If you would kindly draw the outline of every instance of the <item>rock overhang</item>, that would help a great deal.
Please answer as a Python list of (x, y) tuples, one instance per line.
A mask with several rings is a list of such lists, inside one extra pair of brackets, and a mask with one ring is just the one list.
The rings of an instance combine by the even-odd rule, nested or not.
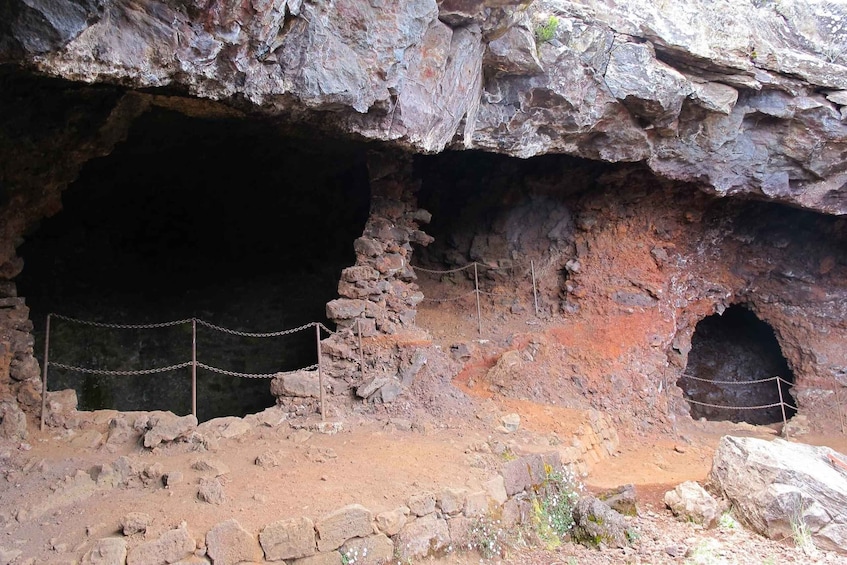
[(713, 194), (768, 199), (839, 216), (847, 212), (847, 167), (847, 53), (847, 6), (833, 2), (697, 2), (668, 6), (645, 0), (616, 4), (598, 0), (474, 1), (420, 0), (382, 5), (355, 0), (322, 4), (292, 0), (174, 4), (147, 0), (143, 2), (64, 2), (63, 7), (12, 3), (5, 26), (0, 27), (0, 59), (70, 80), (119, 84), (136, 89), (169, 87), (264, 115), (315, 124), (426, 154), (453, 149), (481, 149), (525, 158), (546, 153), (561, 153), (602, 161), (643, 161), (659, 176), (692, 183)]

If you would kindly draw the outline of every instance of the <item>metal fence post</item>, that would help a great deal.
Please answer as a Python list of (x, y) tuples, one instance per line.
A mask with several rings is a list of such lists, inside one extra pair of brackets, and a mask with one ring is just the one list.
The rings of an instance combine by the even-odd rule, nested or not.
[(782, 416), (784, 427), (787, 423), (785, 408), (785, 404), (783, 399), (783, 395), (781, 387), (781, 380), (779, 376), (777, 376), (776, 381), (778, 389), (780, 402), (780, 407), (782, 412)]
[(538, 299), (536, 281), (536, 276), (534, 266), (534, 260), (531, 260), (531, 271), (533, 288), (534, 302), (536, 317), (539, 314)]
[(320, 325), (315, 323), (316, 335), (317, 363), (318, 366), (319, 392), (321, 418), (322, 422), (326, 420), (325, 403), (325, 394), (322, 367), (322, 361)]
[(46, 320), (44, 354), (42, 376), (42, 402), (41, 407), (40, 430), (44, 432), (45, 425), (47, 398), (47, 381), (49, 357), (49, 343), (51, 315), (48, 313)]
[(192, 413), (196, 419), (197, 417), (197, 360), (196, 319), (192, 317), (192, 358), (191, 373), (192, 381), (191, 390)]
[(358, 342), (358, 346), (360, 361), (360, 369), (363, 380), (365, 377), (364, 350), (363, 352), (362, 337), (361, 318), (357, 318)]
[(480, 296), (480, 292), (478, 280), (478, 266), (476, 262), (474, 262), (474, 277), (476, 300), (477, 305), (478, 323), (478, 335), (482, 336), (481, 335), (481, 317)]

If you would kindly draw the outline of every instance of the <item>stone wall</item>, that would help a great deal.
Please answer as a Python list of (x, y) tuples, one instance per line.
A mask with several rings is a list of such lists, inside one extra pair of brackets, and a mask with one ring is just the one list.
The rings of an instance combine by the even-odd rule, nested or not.
[(0, 287), (0, 438), (22, 439), (27, 436), (26, 421), (21, 410), (34, 414), (41, 403), (41, 385), (39, 364), (33, 356), (32, 323), (29, 318), (29, 311), (23, 298), (17, 296), (14, 282), (1, 282)]

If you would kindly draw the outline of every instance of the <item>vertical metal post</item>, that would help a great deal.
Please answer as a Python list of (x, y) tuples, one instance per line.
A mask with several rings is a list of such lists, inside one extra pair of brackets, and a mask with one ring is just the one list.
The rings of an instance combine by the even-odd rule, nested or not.
[(44, 353), (42, 375), (42, 400), (41, 409), (40, 430), (44, 432), (45, 425), (47, 398), (47, 381), (49, 357), (49, 345), (51, 314), (48, 314), (46, 318), (45, 335)]
[(840, 389), (836, 389), (836, 403), (838, 407), (839, 411), (840, 420), (841, 428), (841, 433), (844, 434), (845, 432), (844, 408), (845, 407), (841, 404), (840, 397)]
[(785, 408), (785, 404), (783, 399), (783, 395), (781, 385), (781, 380), (779, 376), (777, 376), (776, 379), (779, 395), (780, 403), (780, 407), (782, 412), (782, 416), (784, 427), (787, 423)]
[(481, 335), (481, 317), (480, 296), (480, 292), (478, 280), (478, 263), (474, 262), (474, 277), (476, 300), (477, 305), (478, 323), (478, 335), (482, 336)]
[(196, 319), (192, 318), (192, 360), (191, 371), (192, 381), (191, 390), (192, 413), (196, 419), (197, 417), (197, 370), (196, 323)]
[(322, 369), (322, 361), (321, 342), (320, 325), (315, 323), (316, 335), (317, 361), (318, 368), (319, 388), (320, 408), (322, 421), (326, 421), (325, 400), (325, 394)]
[(360, 360), (360, 369), (363, 380), (365, 377), (365, 371), (364, 354), (362, 341), (361, 318), (357, 318), (358, 347)]
[(539, 313), (538, 300), (535, 271), (534, 266), (534, 260), (531, 260), (531, 269), (533, 289), (534, 301), (535, 311), (537, 317)]

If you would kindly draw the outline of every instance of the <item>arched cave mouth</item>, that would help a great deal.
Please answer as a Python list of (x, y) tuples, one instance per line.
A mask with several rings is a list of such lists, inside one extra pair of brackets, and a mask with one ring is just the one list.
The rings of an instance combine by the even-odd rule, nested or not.
[[(757, 317), (755, 313), (743, 305), (734, 303), (721, 314), (710, 315), (698, 322), (692, 340), (686, 370), (678, 382), (689, 402), (691, 415), (695, 419), (742, 421), (759, 425), (782, 422), (782, 411), (779, 405), (762, 409), (740, 409), (718, 408), (713, 406), (752, 407), (780, 403), (780, 386), (785, 404), (797, 406), (788, 385), (771, 381), (756, 383), (751, 382), (778, 376), (790, 383), (794, 383), (794, 376), (784, 356), (771, 326)], [(786, 418), (792, 417), (796, 411), (786, 406)], [(723, 384), (719, 382), (730, 382), (739, 384)]]
[[(363, 145), (287, 134), (272, 124), (244, 119), (193, 118), (170, 110), (152, 109), (137, 119), (125, 139), (109, 156), (89, 161), (63, 195), (63, 210), (30, 233), (18, 250), (26, 265), (17, 282), (19, 295), (26, 297), (35, 326), (36, 355), (42, 359), (45, 317), (49, 311), (87, 320), (137, 324), (196, 317), (224, 327), (253, 332), (267, 332), (296, 327), (312, 321), (325, 321), (325, 304), (335, 297), (341, 269), (355, 263), (352, 241), (362, 233), (369, 209), (369, 185)], [(130, 370), (168, 366), (191, 360), (191, 324), (152, 330), (120, 330), (93, 328), (53, 319), (50, 338), (50, 362), (101, 369)], [(80, 409), (167, 410), (183, 415), (191, 412), (190, 367), (155, 375), (125, 377), (87, 375), (50, 366), (48, 390), (76, 389)], [(272, 339), (243, 338), (197, 326), (198, 360), (208, 365), (242, 373), (272, 373), (311, 365), (316, 359), (314, 330)], [(275, 403), (267, 379), (233, 378), (198, 369), (198, 420), (255, 412)]]

